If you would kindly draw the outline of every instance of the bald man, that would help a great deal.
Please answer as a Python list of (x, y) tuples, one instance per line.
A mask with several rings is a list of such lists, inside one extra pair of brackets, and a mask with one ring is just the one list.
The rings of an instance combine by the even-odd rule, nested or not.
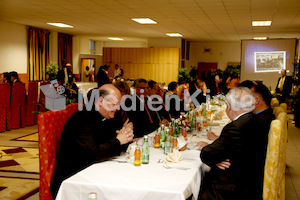
[(93, 164), (111, 157), (119, 155), (126, 148), (121, 148), (133, 139), (133, 127), (128, 121), (122, 124), (122, 121), (115, 118), (115, 112), (120, 110), (121, 93), (116, 87), (110, 84), (102, 85), (99, 89), (94, 89), (95, 94), (94, 107), (89, 111), (85, 110), (74, 113), (67, 121), (62, 132), (60, 146), (56, 166), (56, 170), (53, 176), (50, 187), (51, 193), (54, 200), (56, 196), (62, 181), (83, 169)]

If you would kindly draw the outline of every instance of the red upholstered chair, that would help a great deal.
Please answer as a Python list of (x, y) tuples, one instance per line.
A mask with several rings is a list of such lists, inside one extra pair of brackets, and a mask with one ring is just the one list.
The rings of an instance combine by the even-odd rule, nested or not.
[(69, 114), (68, 110), (62, 110), (60, 111), (49, 111), (42, 113), (38, 115), (38, 121), (39, 143), (40, 173), (40, 177), (39, 200), (53, 200), (50, 192), (50, 185), (51, 181), (54, 171), (55, 163), (60, 141), (62, 131), (66, 121), (67, 121)]
[(71, 103), (73, 104), (68, 104), (66, 107), (66, 111), (67, 109), (69, 113), (69, 117), (73, 114), (78, 111), (78, 103)]
[(38, 108), (37, 106), (38, 90), (38, 82), (36, 81), (30, 81), (28, 84), (28, 92), (26, 104), (26, 115), (25, 124), (28, 125), (32, 125), (37, 124), (37, 120), (36, 119), (37, 117), (37, 113), (34, 113), (34, 111), (36, 112)]
[(38, 85), (39, 85), (38, 88), (39, 95), (39, 99), (38, 101), (41, 106), (38, 106), (38, 110), (42, 112), (46, 112), (47, 110), (45, 108), (45, 96), (43, 92), (41, 91), (40, 86), (46, 85), (51, 83), (48, 81), (40, 81)]
[(25, 87), (25, 83), (14, 83), (12, 87), (11, 104), (11, 111), (12, 127), (13, 129), (17, 129), (21, 127), (25, 127)]
[(10, 84), (8, 83), (3, 83), (1, 84), (0, 85), (0, 132), (3, 132), (11, 129), (11, 124), (10, 105)]

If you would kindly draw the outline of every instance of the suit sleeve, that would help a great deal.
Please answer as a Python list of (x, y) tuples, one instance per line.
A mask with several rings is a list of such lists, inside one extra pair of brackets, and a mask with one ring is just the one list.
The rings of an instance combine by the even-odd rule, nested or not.
[(242, 141), (241, 140), (240, 131), (235, 125), (231, 123), (224, 127), (220, 136), (220, 137), (211, 144), (203, 148), (200, 155), (202, 162), (212, 167), (226, 159), (234, 159), (234, 155), (240, 152), (241, 150), (241, 145)]

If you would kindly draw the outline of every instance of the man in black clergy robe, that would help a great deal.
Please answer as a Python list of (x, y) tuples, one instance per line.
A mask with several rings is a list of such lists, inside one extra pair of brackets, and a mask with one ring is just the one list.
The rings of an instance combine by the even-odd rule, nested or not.
[(121, 93), (117, 88), (110, 84), (102, 85), (99, 89), (93, 89), (96, 94), (98, 91), (99, 99), (95, 98), (95, 109), (80, 111), (73, 114), (67, 121), (62, 132), (59, 151), (56, 166), (56, 170), (53, 176), (50, 187), (51, 193), (54, 199), (56, 196), (62, 181), (90, 165), (106, 159), (120, 154), (122, 147), (133, 139), (132, 123), (125, 123), (122, 128), (122, 121), (114, 119), (116, 110), (120, 110)]
[[(263, 161), (261, 160), (264, 156), (265, 152), (261, 151), (264, 147), (264, 143), (262, 142), (265, 138), (261, 131), (257, 117), (257, 116), (252, 113), (254, 101), (255, 101), (251, 91), (247, 88), (243, 87), (237, 87), (230, 90), (226, 97), (227, 103), (226, 114), (233, 121), (224, 127), (219, 138), (217, 139), (211, 144), (203, 148), (200, 155), (201, 158), (204, 163), (211, 167), (211, 169), (205, 176), (201, 184), (199, 199), (204, 200), (213, 199), (215, 200), (220, 199), (224, 200), (228, 199), (233, 200), (247, 200), (262, 199), (261, 181), (263, 176), (261, 173), (262, 165)], [(219, 165), (225, 160), (230, 162), (230, 167), (223, 170)]]

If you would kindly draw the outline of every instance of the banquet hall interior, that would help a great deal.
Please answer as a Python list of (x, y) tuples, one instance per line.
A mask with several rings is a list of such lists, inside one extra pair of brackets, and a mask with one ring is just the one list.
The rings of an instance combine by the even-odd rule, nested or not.
[[(14, 116), (16, 103), (26, 97), (15, 96), (2, 86), (0, 90), (0, 199), (25, 199), (32, 200), (39, 199), (40, 169), (39, 146), (42, 140), (39, 134), (38, 114), (52, 109), (45, 108), (45, 97), (42, 85), (51, 81), (52, 70), (61, 70), (67, 63), (72, 74), (72, 83), (76, 84), (77, 89), (83, 89), (86, 93), (89, 89), (97, 87), (97, 74), (101, 66), (109, 65), (108, 77), (115, 77), (115, 64), (124, 70), (124, 79), (130, 83), (139, 78), (153, 80), (166, 89), (169, 83), (178, 80), (180, 72), (188, 73), (196, 69), (198, 79), (203, 72), (219, 70), (225, 74), (237, 73), (240, 81), (249, 80), (263, 82), (275, 96), (278, 79), (283, 68), (294, 81), (290, 91), (294, 94), (281, 103), (287, 103), (287, 138), (285, 178), (285, 200), (300, 200), (300, 122), (295, 119), (295, 104), (300, 102), (299, 94), (300, 58), (300, 0), (294, 0), (144, 0), (34, 0), (0, 0), (0, 76), (5, 72), (17, 72), (20, 80), (24, 85), (22, 92), (27, 92), (27, 100), (19, 107), (21, 114)], [(92, 72), (84, 82), (86, 66)], [(76, 101), (73, 97), (67, 96), (68, 104)], [(142, 18), (147, 22), (136, 22)], [(8, 125), (8, 117), (13, 123)], [(4, 99), (8, 95), (11, 100)], [(30, 91), (34, 91), (33, 98)], [(10, 156), (5, 158), (4, 154)]]

